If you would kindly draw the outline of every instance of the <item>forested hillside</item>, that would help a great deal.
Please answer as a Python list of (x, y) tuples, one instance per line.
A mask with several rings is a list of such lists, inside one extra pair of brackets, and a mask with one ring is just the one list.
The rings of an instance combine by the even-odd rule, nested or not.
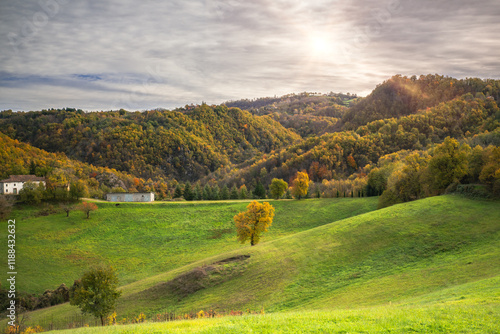
[(254, 116), (237, 108), (228, 108), (224, 106), (211, 107), (206, 104), (189, 109), (179, 109), (175, 111), (153, 111), (129, 113), (125, 111), (84, 113), (76, 110), (47, 110), (36, 112), (17, 112), (5, 111), (0, 114), (0, 130), (9, 136), (50, 152), (64, 152), (68, 157), (99, 166), (104, 166), (127, 172), (143, 178), (168, 178), (186, 181), (193, 181), (222, 166), (234, 163), (240, 163), (259, 154), (282, 148), (300, 139), (298, 135), (285, 129), (267, 116)]
[(421, 150), (433, 144), (442, 142), (448, 136), (453, 138), (462, 139), (468, 138), (472, 140), (473, 136), (487, 131), (491, 132), (499, 127), (500, 113), (498, 106), (492, 98), (487, 98), (483, 95), (477, 98), (468, 94), (451, 101), (442, 103), (435, 107), (423, 110), (416, 114), (403, 117), (375, 121), (360, 127), (355, 131), (344, 131), (311, 138), (274, 154), (266, 156), (249, 166), (236, 170), (227, 170), (223, 173), (226, 183), (232, 183), (241, 180), (251, 180), (257, 177), (261, 177), (263, 184), (268, 182), (275, 177), (289, 180), (298, 170), (307, 170), (311, 179), (316, 182), (334, 179), (346, 179), (355, 174), (363, 173), (365, 167), (376, 164), (382, 156), (403, 150)]
[[(58, 188), (67, 188), (68, 186), (79, 185), (87, 196), (98, 197), (102, 197), (105, 193), (117, 188), (126, 189), (130, 189), (140, 184), (144, 186), (144, 181), (128, 174), (104, 167), (97, 167), (78, 161), (70, 159), (63, 153), (50, 153), (27, 144), (12, 139), (0, 132), (0, 179), (6, 178), (10, 175), (19, 175), (30, 174), (46, 177), (48, 190), (55, 193)], [(157, 187), (158, 193), (167, 189), (165, 185), (161, 186), (161, 182), (158, 182), (149, 184), (149, 187)]]
[(336, 93), (322, 94), (304, 92), (299, 94), (289, 94), (281, 97), (269, 98), (261, 98), (253, 100), (245, 100), (231, 101), (224, 103), (230, 107), (236, 107), (247, 110), (254, 114), (261, 115), (269, 115), (286, 128), (293, 129), (303, 137), (315, 135), (320, 135), (338, 130), (338, 126), (339, 122), (348, 108), (349, 104), (357, 99), (356, 95)]
[[(267, 188), (273, 178), (283, 179), (290, 184), (298, 171), (306, 171), (311, 182), (308, 196), (335, 197), (379, 195), (385, 192), (382, 205), (419, 198), (444, 192), (450, 184), (477, 183), (487, 187), (490, 193), (500, 193), (500, 165), (498, 147), (500, 143), (500, 80), (466, 79), (462, 80), (436, 75), (406, 77), (397, 75), (382, 83), (366, 99), (349, 94), (328, 94), (304, 93), (252, 100), (231, 101), (219, 106), (189, 106), (172, 110), (88, 112), (72, 109), (65, 109), (24, 112), (4, 111), (0, 113), (0, 129), (4, 142), (13, 143), (9, 137), (22, 141), (49, 152), (63, 152), (70, 158), (97, 166), (111, 168), (128, 174), (116, 178), (123, 179), (120, 187), (129, 191), (154, 191), (160, 199), (182, 196), (185, 182), (190, 199), (227, 199), (231, 188), (232, 197), (250, 196), (257, 186)], [(440, 156), (440, 145), (448, 149), (448, 157), (456, 153), (461, 159), (452, 161), (452, 166), (466, 162), (464, 170), (445, 182), (427, 177), (435, 158)], [(26, 157), (18, 169), (8, 153), (4, 153), (2, 174), (34, 172), (38, 175), (51, 176), (55, 172), (36, 168), (47, 164), (40, 161), (33, 167)], [(72, 179), (83, 178), (87, 187), (103, 188), (94, 172), (79, 174), (69, 170), (62, 170), (63, 177)], [(421, 187), (403, 190), (397, 187), (408, 181), (405, 177), (410, 175), (412, 185), (419, 183)], [(195, 188), (196, 197), (190, 193)]]
[(359, 127), (373, 121), (389, 118), (397, 118), (417, 113), (420, 110), (435, 106), (442, 102), (445, 102), (468, 93), (482, 93), (486, 96), (491, 96), (498, 102), (500, 99), (500, 80), (483, 80), (475, 78), (469, 78), (461, 80), (437, 75), (421, 75), (418, 79), (416, 76), (408, 77), (397, 75), (377, 86), (373, 92), (365, 98), (361, 99), (349, 109), (342, 119), (344, 130), (354, 130)]

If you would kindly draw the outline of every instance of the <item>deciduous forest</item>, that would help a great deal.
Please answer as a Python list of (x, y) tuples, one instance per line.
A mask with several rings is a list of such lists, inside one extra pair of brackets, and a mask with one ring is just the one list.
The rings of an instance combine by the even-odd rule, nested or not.
[[(475, 196), (500, 196), (500, 80), (458, 79), (436, 75), (406, 77), (397, 75), (378, 85), (368, 97), (337, 93), (304, 93), (253, 100), (230, 101), (220, 105), (190, 105), (172, 110), (86, 112), (70, 108), (22, 112), (8, 110), (0, 112), (0, 177), (5, 178), (12, 174), (34, 174), (47, 177), (49, 187), (80, 184), (87, 196), (100, 197), (112, 190), (136, 192), (153, 191), (160, 200), (183, 196), (187, 199), (222, 199), (248, 197), (271, 197), (269, 187), (273, 179), (281, 179), (292, 185), (296, 172), (305, 171), (311, 181), (307, 197), (353, 197), (381, 195), (379, 206), (384, 206), (447, 192), (463, 192)], [(256, 196), (255, 188), (263, 187), (267, 194), (262, 195)]]

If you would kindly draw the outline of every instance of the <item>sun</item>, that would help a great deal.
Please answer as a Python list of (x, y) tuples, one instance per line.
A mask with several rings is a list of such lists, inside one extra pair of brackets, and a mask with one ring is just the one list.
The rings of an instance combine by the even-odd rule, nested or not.
[(324, 54), (328, 53), (328, 47), (327, 43), (324, 38), (322, 38), (318, 36), (313, 36), (311, 40), (311, 44), (313, 52), (316, 54)]
[(321, 34), (315, 34), (309, 37), (310, 41), (310, 49), (313, 57), (317, 58), (321, 58), (331, 56), (333, 51), (333, 41), (328, 37)]

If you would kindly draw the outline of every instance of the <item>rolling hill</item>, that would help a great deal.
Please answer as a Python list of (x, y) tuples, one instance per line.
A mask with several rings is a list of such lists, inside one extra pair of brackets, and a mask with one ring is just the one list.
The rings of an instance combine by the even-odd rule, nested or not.
[(284, 128), (267, 116), (254, 116), (247, 112), (236, 108), (228, 108), (224, 106), (209, 106), (204, 104), (171, 111), (157, 110), (131, 113), (126, 111), (85, 113), (80, 110), (47, 110), (36, 112), (20, 112), (4, 111), (0, 113), (0, 131), (14, 139), (20, 140), (50, 152), (61, 152), (74, 159), (98, 166), (113, 168), (146, 179), (170, 178), (185, 181), (194, 181), (223, 165), (243, 162), (251, 158), (286, 146), (300, 139), (298, 135)]
[[(143, 312), (149, 316), (166, 311), (187, 312), (212, 309), (221, 310), (264, 310), (270, 313), (313, 310), (352, 309), (359, 315), (364, 307), (376, 308), (385, 305), (393, 305), (399, 307), (389, 312), (405, 312), (403, 307), (416, 307), (429, 311), (436, 307), (461, 306), (456, 312), (463, 312), (466, 306), (477, 312), (481, 308), (491, 308), (498, 314), (499, 291), (498, 284), (500, 263), (499, 224), (500, 208), (498, 201), (472, 200), (457, 196), (448, 195), (402, 204), (317, 226), (310, 225), (292, 233), (265, 236), (263, 242), (256, 246), (237, 246), (232, 238), (222, 240), (216, 250), (200, 254), (199, 249), (189, 254), (190, 258), (174, 258), (170, 270), (165, 267), (166, 271), (123, 286), (117, 310), (120, 317)], [(34, 323), (47, 321), (50, 317), (64, 317), (75, 313), (75, 308), (66, 304), (33, 312), (31, 318)], [(73, 237), (62, 228), (59, 243), (72, 243)], [(315, 217), (314, 212), (298, 211), (304, 222)], [(296, 201), (289, 205), (314, 205), (314, 201)], [(102, 228), (93, 227), (94, 238), (100, 238)], [(196, 223), (186, 216), (193, 226), (192, 232), (201, 230)], [(56, 267), (55, 261), (44, 265), (45, 270)], [(161, 258), (161, 252), (145, 252), (151, 256)], [(230, 208), (233, 204), (217, 205)], [(121, 252), (134, 246), (127, 245)], [(171, 204), (171, 210), (176, 210), (175, 204)], [(96, 247), (95, 241), (88, 246)], [(484, 318), (479, 324), (486, 325)], [(359, 203), (364, 199), (353, 199)], [(136, 237), (139, 244), (142, 238)]]

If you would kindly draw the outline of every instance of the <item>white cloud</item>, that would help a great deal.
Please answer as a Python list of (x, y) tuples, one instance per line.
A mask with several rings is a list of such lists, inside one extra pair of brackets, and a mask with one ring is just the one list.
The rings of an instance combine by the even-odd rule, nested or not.
[(87, 109), (176, 107), (198, 102), (220, 103), (228, 99), (248, 98), (306, 91), (339, 91), (366, 94), (380, 82), (395, 74), (421, 74), (434, 73), (462, 77), (500, 77), (498, 58), (500, 50), (499, 30), (500, 3), (495, 0), (468, 1), (394, 0), (381, 1), (355, 0), (348, 2), (323, 0), (312, 3), (295, 0), (259, 0), (137, 1), (30, 0), (0, 2), (0, 93), (0, 109), (33, 110), (48, 107), (73, 107)]

